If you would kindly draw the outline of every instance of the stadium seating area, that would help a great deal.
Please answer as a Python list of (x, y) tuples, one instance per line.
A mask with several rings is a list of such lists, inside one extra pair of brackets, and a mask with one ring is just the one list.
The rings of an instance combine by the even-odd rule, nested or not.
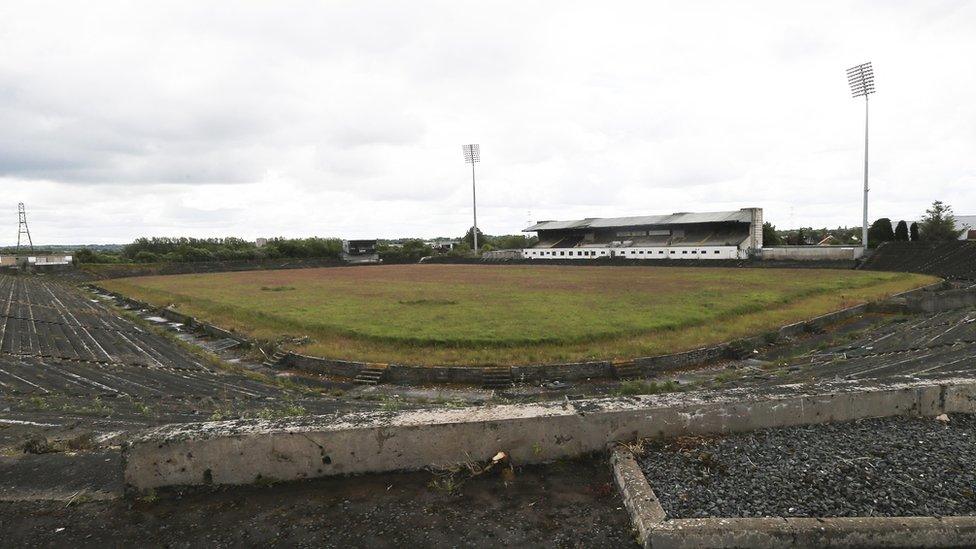
[(860, 268), (869, 270), (913, 272), (936, 275), (949, 280), (976, 280), (976, 241), (949, 241), (945, 242), (887, 242), (878, 247)]

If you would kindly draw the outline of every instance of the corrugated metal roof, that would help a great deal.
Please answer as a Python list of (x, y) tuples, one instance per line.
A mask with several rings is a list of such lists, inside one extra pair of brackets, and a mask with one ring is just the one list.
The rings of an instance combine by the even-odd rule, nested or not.
[(666, 215), (605, 218), (587, 218), (579, 220), (563, 221), (543, 221), (523, 230), (523, 232), (533, 232), (547, 230), (631, 227), (651, 225), (692, 224), (724, 222), (750, 222), (752, 218), (749, 210), (735, 210), (735, 211), (694, 213), (688, 212), (683, 212)]
[(960, 230), (964, 228), (972, 228), (976, 227), (976, 215), (956, 215), (954, 216), (956, 228)]

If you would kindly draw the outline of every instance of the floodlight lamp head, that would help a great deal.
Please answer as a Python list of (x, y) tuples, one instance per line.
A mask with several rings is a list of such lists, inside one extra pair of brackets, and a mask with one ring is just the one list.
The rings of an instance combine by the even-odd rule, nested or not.
[(471, 164), (480, 162), (480, 148), (479, 144), (470, 144), (462, 146), (465, 162)]
[(850, 68), (846, 71), (853, 98), (861, 97), (865, 97), (870, 94), (875, 93), (873, 68), (870, 61)]

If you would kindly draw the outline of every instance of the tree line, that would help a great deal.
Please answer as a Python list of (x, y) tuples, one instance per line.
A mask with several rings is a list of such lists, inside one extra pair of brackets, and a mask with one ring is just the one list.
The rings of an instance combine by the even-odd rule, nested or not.
[(80, 263), (133, 263), (188, 262), (271, 259), (286, 258), (339, 258), (342, 251), (342, 240), (335, 238), (323, 238), (317, 237), (292, 239), (282, 238), (269, 239), (266, 244), (260, 247), (254, 242), (234, 237), (221, 238), (161, 237), (142, 237), (125, 246), (118, 252), (101, 251), (89, 248), (83, 248), (75, 252), (75, 260)]
[[(342, 251), (342, 240), (337, 238), (272, 238), (260, 247), (254, 242), (235, 237), (217, 238), (165, 237), (141, 237), (117, 251), (96, 247), (86, 247), (74, 251), (74, 258), (79, 263), (153, 263), (168, 262), (172, 263), (293, 258), (340, 258)], [(377, 251), (381, 259), (388, 262), (415, 262), (424, 257), (441, 254), (451, 256), (463, 257), (472, 255), (473, 234), (470, 229), (466, 235), (457, 239), (459, 243), (448, 251), (435, 250), (426, 241), (419, 239), (408, 239), (397, 241), (378, 241)], [(478, 243), (480, 251), (529, 247), (535, 244), (536, 238), (522, 235), (489, 236), (478, 230)]]
[[(962, 232), (956, 228), (955, 218), (951, 206), (941, 201), (935, 201), (919, 222), (908, 223), (904, 219), (894, 224), (890, 218), (879, 218), (868, 227), (868, 241), (870, 247), (876, 247), (884, 242), (895, 241), (946, 241), (958, 239)], [(777, 230), (775, 226), (768, 222), (763, 225), (763, 245), (815, 245), (827, 239), (826, 243), (843, 245), (860, 244), (861, 227), (840, 227), (836, 229), (816, 229), (805, 227), (794, 230)]]
[[(377, 248), (380, 258), (387, 262), (415, 262), (424, 257), (439, 255), (451, 257), (468, 257), (473, 255), (474, 243), (474, 228), (470, 227), (464, 236), (456, 238), (457, 243), (449, 250), (436, 250), (425, 241), (420, 239), (409, 239), (396, 242), (379, 242)], [(535, 245), (539, 240), (535, 237), (530, 237), (523, 235), (486, 235), (479, 228), (477, 232), (478, 248), (481, 253), (495, 250), (528, 248)]]

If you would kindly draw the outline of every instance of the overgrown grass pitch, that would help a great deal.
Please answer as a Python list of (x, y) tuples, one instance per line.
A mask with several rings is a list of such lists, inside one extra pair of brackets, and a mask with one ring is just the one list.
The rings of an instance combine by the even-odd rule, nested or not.
[(678, 351), (756, 333), (930, 283), (936, 279), (922, 275), (844, 270), (571, 266), (439, 265), (392, 265), (141, 277), (104, 281), (106, 288), (159, 305), (170, 305), (183, 312), (262, 339), (309, 338), (297, 351), (334, 358), (421, 364), (516, 364), (633, 357)]

